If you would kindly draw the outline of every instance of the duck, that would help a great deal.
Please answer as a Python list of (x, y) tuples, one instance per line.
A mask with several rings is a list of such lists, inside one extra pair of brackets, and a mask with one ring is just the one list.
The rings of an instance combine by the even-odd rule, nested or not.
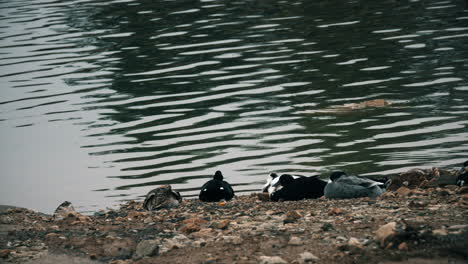
[[(279, 180), (280, 178), (277, 173), (273, 172), (268, 176), (265, 184), (262, 189), (262, 192), (271, 194), (278, 189), (282, 187)], [(300, 177), (306, 177), (302, 175), (290, 175), (295, 179), (296, 179)]]
[(328, 182), (320, 179), (318, 175), (308, 177), (302, 176), (296, 177), (296, 178), (292, 175), (284, 174), (279, 177), (279, 183), (281, 186), (281, 188), (276, 188), (270, 195), (270, 200), (275, 201), (295, 201), (305, 199), (313, 199), (322, 197), (324, 194), (324, 189)]
[(173, 190), (171, 185), (162, 185), (152, 190), (147, 194), (145, 199), (143, 203), (143, 206), (146, 210), (150, 211), (162, 209), (167, 209), (177, 207), (179, 206), (182, 200), (180, 193)]
[(337, 198), (351, 198), (368, 197), (375, 198), (381, 195), (385, 190), (379, 186), (384, 186), (384, 183), (376, 181), (366, 178), (352, 175), (348, 175), (344, 172), (340, 171), (336, 171), (331, 174), (330, 179), (326, 185), (324, 189), (324, 193), (325, 197), (330, 199)]
[(468, 161), (466, 161), (463, 163), (463, 167), (459, 170), (457, 179), (456, 180), (456, 184), (461, 187), (466, 186), (468, 183)]
[(217, 202), (223, 200), (227, 201), (231, 200), (234, 196), (234, 191), (230, 184), (222, 179), (224, 179), (222, 172), (218, 170), (215, 173), (212, 180), (210, 180), (204, 184), (201, 188), (200, 194), (199, 195), (199, 199), (204, 202)]

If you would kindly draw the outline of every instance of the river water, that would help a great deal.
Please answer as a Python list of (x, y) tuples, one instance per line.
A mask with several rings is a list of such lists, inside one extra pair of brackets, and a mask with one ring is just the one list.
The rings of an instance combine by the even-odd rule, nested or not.
[[(58, 1), (36, 0), (0, 0), (0, 204), (18, 205), (50, 213), (62, 201), (69, 200), (82, 212), (90, 212), (117, 204), (128, 199), (141, 199), (150, 190), (160, 184), (171, 184), (186, 197), (195, 197), (200, 186), (219, 168), (239, 195), (259, 190), (266, 176), (272, 171), (325, 176), (337, 169), (363, 175), (389, 175), (412, 168), (438, 166), (457, 169), (468, 157), (468, 2), (461, 0), (435, 1), (352, 0), (348, 1), (198, 0), (120, 0), (112, 1), (94, 0)], [(376, 99), (385, 99), (390, 105), (352, 109), (341, 106)]]

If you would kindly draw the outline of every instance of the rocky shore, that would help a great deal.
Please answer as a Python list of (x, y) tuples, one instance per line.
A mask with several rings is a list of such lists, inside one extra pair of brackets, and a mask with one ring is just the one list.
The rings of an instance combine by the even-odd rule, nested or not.
[(362, 198), (342, 200), (329, 200), (324, 198), (291, 202), (272, 202), (263, 194), (259, 193), (237, 197), (231, 201), (218, 203), (203, 203), (197, 200), (184, 200), (178, 208), (150, 212), (143, 209), (141, 202), (133, 201), (123, 204), (119, 210), (100, 211), (91, 216), (82, 215), (72, 209), (61, 211), (54, 215), (47, 215), (21, 208), (5, 208), (0, 211), (0, 263), (111, 263), (115, 264), (134, 263), (236, 263), (240, 264), (259, 263), (271, 264), (292, 263), (422, 263), (468, 263), (468, 187), (459, 187), (455, 185), (445, 185), (441, 187), (425, 183), (414, 184), (403, 181), (401, 186), (395, 186), (377, 199)]

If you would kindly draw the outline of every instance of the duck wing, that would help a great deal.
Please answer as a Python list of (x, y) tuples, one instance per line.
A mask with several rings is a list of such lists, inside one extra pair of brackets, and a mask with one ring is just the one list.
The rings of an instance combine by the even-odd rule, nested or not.
[(350, 175), (343, 177), (345, 176), (340, 177), (337, 181), (338, 182), (341, 184), (354, 185), (360, 186), (366, 188), (371, 188), (375, 186), (379, 186), (384, 184), (383, 183), (374, 181), (370, 179), (367, 178)]
[(156, 189), (151, 191), (150, 191), (147, 195), (142, 206), (148, 210), (156, 210), (164, 207), (167, 206), (170, 201), (169, 200), (164, 189)]

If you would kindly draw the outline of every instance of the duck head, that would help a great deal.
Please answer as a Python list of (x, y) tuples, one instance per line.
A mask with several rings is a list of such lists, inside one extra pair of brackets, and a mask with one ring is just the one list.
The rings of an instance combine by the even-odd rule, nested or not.
[(213, 179), (216, 180), (223, 180), (223, 177), (222, 172), (218, 170), (218, 171), (215, 172)]
[(271, 173), (268, 177), (265, 184), (262, 189), (262, 192), (268, 192), (268, 190), (272, 185), (272, 181), (279, 176), (275, 173)]
[(330, 175), (330, 179), (331, 181), (335, 181), (336, 180), (342, 176), (346, 176), (347, 174), (344, 172), (340, 171), (336, 171), (334, 172)]

